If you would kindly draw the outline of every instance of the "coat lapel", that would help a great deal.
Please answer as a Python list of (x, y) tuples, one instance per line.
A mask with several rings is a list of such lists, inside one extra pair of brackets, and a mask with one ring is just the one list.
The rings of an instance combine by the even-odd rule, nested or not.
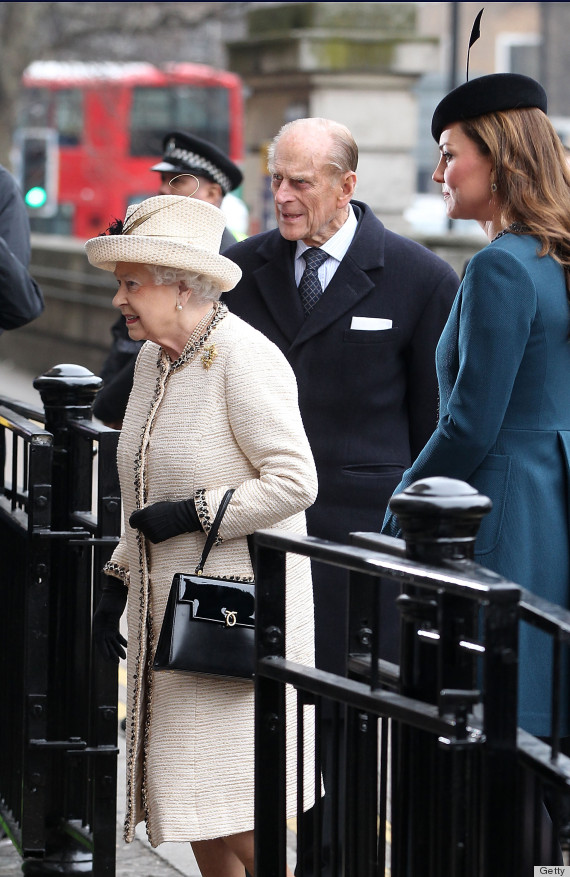
[(277, 230), (264, 238), (257, 251), (264, 263), (252, 273), (261, 295), (272, 317), (293, 348), (306, 342), (332, 324), (378, 286), (377, 279), (372, 279), (368, 272), (383, 267), (385, 231), (384, 227), (367, 206), (359, 202), (352, 202), (358, 218), (358, 226), (351, 245), (322, 297), (309, 316), (305, 320), (294, 276), (294, 258), (296, 243), (285, 240)]
[(371, 290), (378, 287), (377, 278), (373, 279), (368, 272), (381, 268), (384, 263), (384, 245), (385, 233), (384, 226), (371, 213), (370, 208), (358, 203), (354, 207), (360, 214), (358, 226), (352, 243), (320, 300), (302, 325), (294, 341), (293, 346), (304, 343), (334, 323), (345, 313), (352, 310), (360, 300), (367, 296)]
[(265, 263), (253, 272), (254, 277), (261, 295), (271, 315), (289, 342), (293, 342), (304, 322), (304, 316), (294, 277), (294, 255), (296, 244), (285, 240), (276, 229), (274, 234), (267, 237), (262, 243), (258, 251)]

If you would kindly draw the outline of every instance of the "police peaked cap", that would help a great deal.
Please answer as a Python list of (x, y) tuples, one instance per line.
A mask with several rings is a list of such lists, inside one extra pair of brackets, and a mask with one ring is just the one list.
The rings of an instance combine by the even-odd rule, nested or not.
[(163, 139), (163, 160), (150, 169), (159, 172), (170, 172), (191, 173), (205, 178), (220, 185), (224, 195), (232, 191), (239, 186), (243, 178), (240, 169), (215, 145), (194, 135), (182, 132), (169, 132)]
[(467, 82), (454, 89), (442, 99), (434, 111), (431, 129), (433, 138), (438, 143), (443, 130), (453, 123), (500, 111), (514, 109), (535, 107), (547, 113), (547, 98), (543, 87), (532, 78), (519, 74), (500, 73), (482, 76)]

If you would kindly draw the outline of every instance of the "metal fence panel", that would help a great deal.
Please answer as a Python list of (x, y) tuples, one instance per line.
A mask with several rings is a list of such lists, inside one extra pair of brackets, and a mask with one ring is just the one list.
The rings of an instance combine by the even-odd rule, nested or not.
[[(327, 793), (333, 795), (333, 850), (328, 872), (336, 877), (366, 877), (374, 875), (441, 877), (496, 877), (527, 872), (530, 864), (558, 864), (559, 806), (570, 790), (570, 760), (559, 754), (555, 727), (551, 746), (517, 730), (518, 628), (522, 617), (548, 630), (556, 643), (568, 643), (570, 612), (534, 599), (516, 585), (473, 563), (472, 549), (477, 527), (466, 521), (472, 507), (460, 517), (455, 540), (447, 519), (441, 554), (437, 557), (437, 539), (410, 551), (410, 545), (375, 534), (353, 534), (353, 545), (346, 546), (271, 530), (256, 533), (256, 607), (258, 656), (256, 689), (256, 853), (259, 873), (279, 877), (286, 872), (281, 840), (285, 822), (283, 766), (285, 760), (283, 687), (293, 685), (300, 702), (316, 702), (318, 715), (334, 714), (344, 758), (333, 757), (334, 768), (327, 767)], [(312, 562), (343, 566), (349, 576), (351, 613), (347, 623), (351, 651), (346, 678), (286, 661), (285, 556), (289, 552), (310, 557)], [(384, 659), (381, 638), (382, 591), (390, 581), (398, 585), (397, 605), (400, 613), (400, 666)], [(298, 877), (303, 877), (304, 859), (320, 867), (320, 835), (317, 827), (310, 852), (302, 829), (298, 834)], [(302, 798), (298, 795), (297, 825), (303, 825)], [(326, 766), (317, 742), (317, 772)]]
[(0, 447), (2, 451), (0, 506), (0, 545), (2, 552), (0, 595), (10, 614), (0, 617), (0, 657), (8, 682), (0, 726), (0, 818), (22, 856), (25, 873), (91, 873), (99, 877), (112, 877), (115, 872), (117, 727), (117, 668), (104, 662), (92, 649), (91, 621), (102, 583), (101, 569), (113, 550), (120, 531), (120, 500), (116, 463), (117, 432), (91, 422), (91, 404), (101, 380), (80, 366), (59, 366), (36, 380), (46, 412), (30, 408), (3, 396), (0, 400)]

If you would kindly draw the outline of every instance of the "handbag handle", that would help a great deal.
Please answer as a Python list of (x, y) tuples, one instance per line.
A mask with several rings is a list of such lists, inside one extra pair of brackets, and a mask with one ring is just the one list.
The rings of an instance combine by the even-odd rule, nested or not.
[(219, 527), (227, 507), (234, 492), (234, 489), (228, 489), (224, 495), (221, 501), (206, 540), (198, 566), (197, 566), (194, 574), (201, 575), (208, 556), (218, 534)]

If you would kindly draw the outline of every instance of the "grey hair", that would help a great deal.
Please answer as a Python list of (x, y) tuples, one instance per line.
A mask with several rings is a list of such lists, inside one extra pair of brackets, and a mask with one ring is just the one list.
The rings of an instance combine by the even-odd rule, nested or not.
[(217, 301), (222, 293), (217, 282), (208, 276), (184, 269), (178, 269), (166, 266), (151, 264), (147, 266), (153, 275), (156, 285), (170, 285), (182, 281), (192, 292), (192, 296), (197, 303), (205, 303), (211, 301)]
[(284, 125), (280, 130), (271, 143), (268, 150), (268, 170), (273, 174), (275, 167), (275, 151), (282, 136), (297, 128), (316, 128), (329, 134), (332, 142), (328, 156), (328, 164), (338, 172), (343, 173), (356, 170), (358, 162), (358, 147), (349, 129), (343, 124), (327, 119), (318, 117), (297, 119)]

